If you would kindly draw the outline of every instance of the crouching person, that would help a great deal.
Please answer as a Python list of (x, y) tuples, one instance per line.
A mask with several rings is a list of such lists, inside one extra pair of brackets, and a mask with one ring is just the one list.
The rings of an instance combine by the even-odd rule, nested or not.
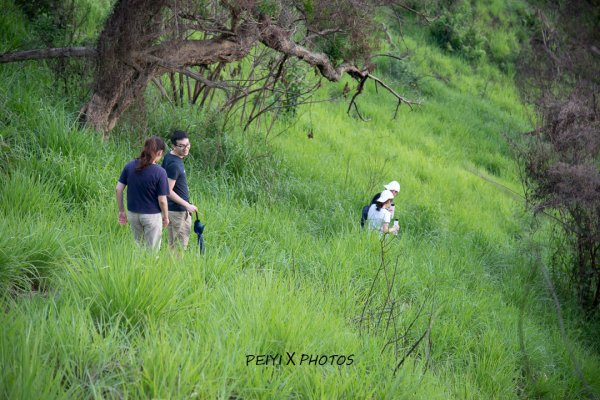
[(369, 229), (377, 231), (382, 234), (387, 233), (397, 233), (400, 227), (397, 226), (390, 227), (391, 217), (390, 207), (391, 208), (394, 195), (390, 190), (384, 190), (380, 195), (374, 204), (370, 206), (367, 217), (367, 225)]

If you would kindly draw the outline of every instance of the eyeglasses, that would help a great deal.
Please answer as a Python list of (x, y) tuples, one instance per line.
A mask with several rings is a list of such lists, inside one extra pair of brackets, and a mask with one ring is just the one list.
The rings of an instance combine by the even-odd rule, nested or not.
[(189, 143), (187, 144), (178, 144), (174, 146), (177, 147), (181, 149), (191, 148), (191, 144)]

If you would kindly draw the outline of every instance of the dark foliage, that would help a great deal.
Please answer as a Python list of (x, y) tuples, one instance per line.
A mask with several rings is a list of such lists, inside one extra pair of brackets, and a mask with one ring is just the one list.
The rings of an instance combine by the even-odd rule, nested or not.
[(544, 126), (534, 132), (534, 137), (530, 139), (523, 159), (525, 168), (524, 182), (527, 189), (527, 198), (537, 211), (551, 210), (556, 212), (566, 233), (574, 256), (566, 260), (575, 261), (571, 269), (576, 285), (578, 296), (585, 307), (592, 310), (598, 308), (600, 297), (600, 168), (600, 111), (595, 101), (595, 96), (586, 90), (576, 90), (568, 101), (545, 108)]
[[(570, 273), (576, 294), (582, 304), (588, 311), (596, 312), (600, 307), (600, 111), (598, 102), (600, 97), (600, 21), (600, 1), (576, 1), (556, 6), (550, 4), (537, 11), (538, 21), (531, 25), (534, 29), (530, 47), (523, 53), (519, 69), (519, 76), (525, 95), (537, 105), (539, 116), (539, 127), (528, 135), (519, 150), (527, 199), (536, 212), (547, 211), (556, 217), (563, 229), (571, 253), (569, 257), (553, 258), (570, 264), (566, 268)], [(565, 265), (554, 264), (555, 270), (564, 271)]]
[[(36, 43), (40, 43), (49, 48), (65, 47), (83, 44), (81, 31), (88, 21), (90, 10), (87, 5), (77, 4), (77, 0), (17, 0), (15, 3), (31, 23), (34, 38), (30, 39)], [(81, 88), (89, 84), (92, 67), (90, 60), (84, 59), (72, 59), (60, 58), (48, 62), (54, 74), (56, 84), (60, 92), (67, 97), (81, 96), (72, 100), (80, 103), (88, 94), (82, 93)]]
[(474, 19), (470, 4), (465, 3), (458, 7), (444, 10), (441, 15), (432, 22), (430, 26), (430, 31), (436, 43), (443, 49), (460, 54), (469, 60), (474, 61), (482, 60), (486, 53), (484, 47), (485, 39), (481, 32), (480, 33), (474, 25)]

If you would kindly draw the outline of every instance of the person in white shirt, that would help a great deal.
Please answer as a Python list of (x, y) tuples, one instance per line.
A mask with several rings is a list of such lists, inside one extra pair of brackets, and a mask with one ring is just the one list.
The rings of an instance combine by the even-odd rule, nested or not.
[(394, 195), (391, 191), (386, 189), (380, 195), (376, 202), (370, 206), (367, 217), (367, 225), (371, 230), (375, 230), (381, 233), (393, 233), (398, 232), (399, 228), (398, 226), (390, 227), (391, 218), (392, 218), (390, 210)]
[[(366, 222), (370, 205), (376, 204), (378, 200), (382, 193), (376, 193), (373, 197), (369, 205), (363, 207), (361, 211), (361, 216), (360, 223), (361, 227), (364, 227)], [(400, 190), (400, 185), (397, 181), (393, 181), (388, 184), (383, 186), (385, 189), (391, 192), (394, 197), (397, 196)], [(390, 219), (394, 219), (394, 215), (395, 207), (394, 201), (392, 199), (391, 206), (387, 209), (390, 213)]]
[[(392, 193), (394, 197), (400, 192), (400, 185), (397, 181), (393, 181), (384, 186), (384, 188), (388, 190)], [(392, 201), (391, 206), (389, 209), (391, 216), (392, 220), (394, 218), (394, 214), (395, 206), (393, 200)], [(376, 204), (377, 201), (381, 194), (382, 193), (378, 193), (373, 196), (373, 197), (370, 204)]]

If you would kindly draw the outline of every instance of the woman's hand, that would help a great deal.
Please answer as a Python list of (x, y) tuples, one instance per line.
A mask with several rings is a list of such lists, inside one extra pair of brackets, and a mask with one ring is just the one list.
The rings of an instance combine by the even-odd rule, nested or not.
[(119, 211), (118, 216), (118, 220), (120, 225), (124, 225), (127, 224), (127, 217), (125, 212), (123, 211)]
[(164, 216), (162, 219), (162, 222), (163, 228), (166, 228), (168, 225), (170, 221), (169, 220), (168, 216)]

